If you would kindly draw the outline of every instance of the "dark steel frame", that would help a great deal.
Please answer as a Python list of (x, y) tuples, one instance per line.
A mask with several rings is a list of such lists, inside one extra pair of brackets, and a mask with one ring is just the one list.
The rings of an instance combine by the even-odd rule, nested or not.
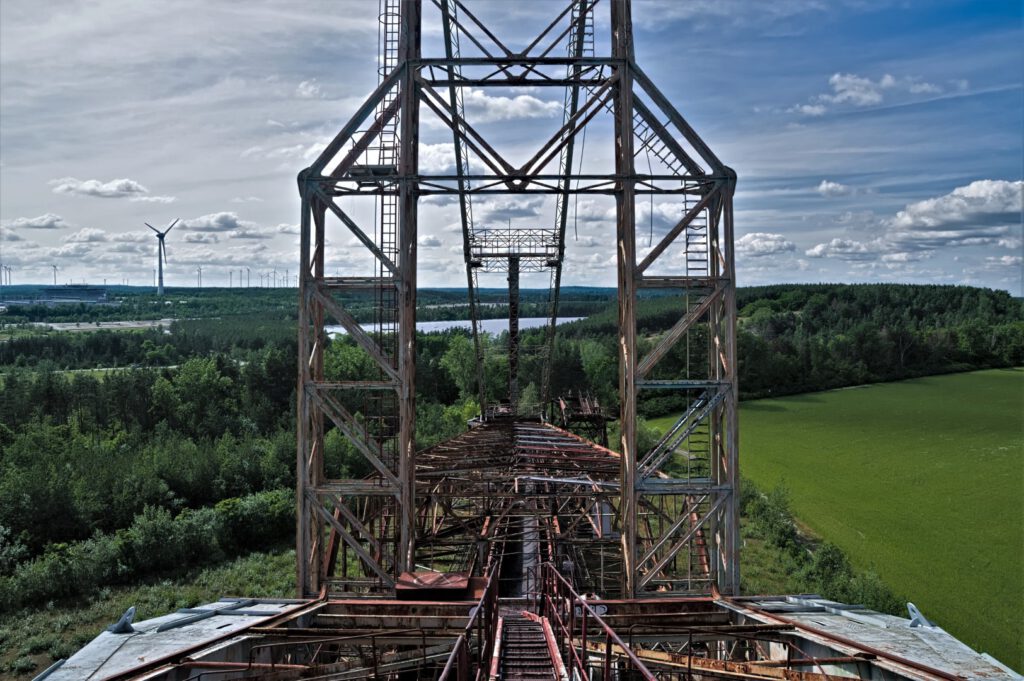
[[(735, 295), (732, 198), (736, 174), (721, 163), (634, 61), (630, 0), (573, 0), (525, 51), (513, 52), (458, 0), (432, 0), (441, 13), (448, 45), (444, 58), (424, 58), (420, 53), (422, 0), (398, 2), (401, 29), (397, 65), (309, 169), (300, 173), (302, 270), (300, 280), (298, 487), (298, 583), (301, 594), (389, 592), (402, 573), (414, 569), (426, 487), (418, 483), (415, 444), (415, 336), (417, 201), (422, 195), (451, 194), (460, 198), (473, 319), (474, 230), (472, 196), (553, 194), (560, 199), (554, 245), (545, 245), (542, 258), (553, 254), (559, 285), (569, 199), (590, 194), (615, 197), (618, 264), (621, 451), (618, 494), (609, 501), (622, 542), (618, 592), (626, 596), (659, 592), (736, 594), (738, 589), (738, 432), (736, 420)], [(559, 130), (525, 163), (515, 167), (465, 118), (459, 93), (464, 87), (568, 87), (573, 108)], [(676, 390), (688, 405), (682, 419), (652, 452), (637, 452), (636, 413), (642, 390)], [(645, 355), (640, 357), (636, 329), (636, 298), (645, 287), (673, 288), (684, 294), (678, 323)], [(380, 369), (374, 380), (328, 379), (324, 373), (325, 324), (333, 318)], [(417, 167), (419, 109), (429, 110), (451, 129), (456, 151), (456, 175), (421, 173)], [(327, 220), (336, 220), (363, 245), (378, 265), (377, 276), (327, 277)], [(588, 123), (612, 111), (616, 166), (608, 172), (576, 172), (570, 150)], [(366, 480), (329, 480), (324, 471), (324, 436), (328, 423), (339, 429), (366, 458), (374, 474)], [(641, 258), (637, 249), (639, 196), (675, 197), (683, 202), (678, 222)], [(584, 31), (585, 17), (603, 4), (610, 8), (611, 35), (609, 56), (550, 56), (572, 31)], [(360, 197), (391, 197), (397, 216), (397, 243), (388, 250), (382, 225), (364, 231), (341, 203)], [(366, 333), (349, 309), (353, 296), (376, 294), (379, 319), (394, 322)], [(374, 164), (371, 156), (383, 130), (398, 125), (395, 165)], [(520, 267), (534, 254), (536, 235), (523, 233), (505, 241), (524, 241), (493, 258), (507, 266), (516, 254)], [(686, 346), (686, 370), (662, 360)], [(637, 171), (639, 154), (655, 157), (658, 170)]]

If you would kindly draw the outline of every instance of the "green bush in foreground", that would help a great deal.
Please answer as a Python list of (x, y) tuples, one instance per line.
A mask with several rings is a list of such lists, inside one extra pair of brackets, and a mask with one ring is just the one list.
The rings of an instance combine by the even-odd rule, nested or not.
[(247, 597), (286, 598), (295, 596), (295, 551), (275, 549), (268, 552), (257, 552), (216, 564), (192, 568), (177, 574), (143, 578), (133, 585), (103, 587), (67, 602), (33, 605), (13, 613), (0, 615), (0, 679), (31, 676), (58, 660), (69, 657), (92, 640), (129, 607), (136, 606), (136, 622), (214, 601), (222, 597)]
[(837, 546), (829, 542), (823, 542), (814, 546), (799, 533), (789, 506), (788, 492), (784, 486), (777, 486), (766, 494), (759, 492), (748, 479), (742, 482), (741, 512), (754, 533), (780, 552), (784, 569), (795, 577), (802, 591), (817, 593), (829, 599), (850, 604), (861, 604), (880, 612), (906, 616), (905, 601), (897, 597), (874, 572), (860, 572), (854, 569), (845, 553)]
[(128, 528), (106, 535), (98, 533), (88, 540), (67, 544), (52, 544), (42, 556), (17, 566), (9, 576), (0, 577), (0, 611), (8, 611), (22, 606), (91, 592), (101, 586), (133, 582), (146, 575), (176, 572), (191, 566), (213, 563), (244, 552), (267, 548), (287, 538), (294, 530), (294, 498), (291, 490), (277, 490), (222, 501), (213, 507), (186, 510), (174, 516), (165, 508), (147, 507)]

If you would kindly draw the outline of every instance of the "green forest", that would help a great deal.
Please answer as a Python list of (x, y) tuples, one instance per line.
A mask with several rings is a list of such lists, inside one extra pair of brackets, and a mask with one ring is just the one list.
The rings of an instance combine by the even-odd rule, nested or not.
[[(296, 291), (239, 289), (214, 292), (172, 292), (173, 299), (198, 300), (167, 327), (131, 331), (53, 332), (26, 326), (33, 321), (95, 322), (105, 315), (140, 320), (139, 310), (152, 309), (155, 319), (167, 316), (146, 294), (124, 293), (126, 308), (9, 308), (0, 334), (0, 401), (0, 613), (166, 575), (291, 543), (295, 447)], [(951, 286), (867, 285), (784, 285), (740, 289), (738, 343), (741, 399), (792, 394), (927, 375), (1024, 364), (1024, 304), (1003, 291)], [(613, 290), (573, 289), (563, 314), (588, 318), (561, 326), (555, 347), (552, 393), (588, 390), (613, 414), (617, 408), (616, 315)], [(477, 410), (472, 340), (464, 330), (417, 335), (417, 441), (423, 447), (460, 432)], [(819, 578), (845, 559), (830, 552), (811, 562), (804, 558), (781, 495), (746, 498), (765, 530), (805, 570)], [(642, 299), (638, 311), (641, 353), (678, 319), (683, 302), (677, 294)], [(373, 371), (366, 355), (344, 336), (333, 336), (325, 353), (328, 377), (355, 378)], [(484, 337), (488, 400), (502, 399), (507, 387), (507, 333)], [(524, 332), (520, 378), (524, 403), (539, 399), (543, 331)], [(358, 477), (368, 473), (360, 458), (338, 431), (330, 431), (325, 445), (331, 474)], [(464, 293), (455, 289), (420, 293), (421, 318), (456, 319), (465, 314)], [(674, 412), (680, 404), (654, 392), (640, 400), (640, 413), (648, 419)], [(687, 362), (685, 346), (663, 362), (670, 373)], [(878, 607), (894, 608), (891, 592), (881, 594)], [(530, 301), (542, 315), (544, 301), (538, 295)], [(500, 317), (501, 306), (487, 308)]]

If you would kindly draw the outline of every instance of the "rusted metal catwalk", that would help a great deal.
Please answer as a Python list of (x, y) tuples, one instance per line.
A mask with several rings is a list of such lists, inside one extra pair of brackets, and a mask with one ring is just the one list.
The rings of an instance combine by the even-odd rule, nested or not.
[(50, 681), (115, 680), (181, 681), (205, 679), (397, 679), (444, 681), (523, 678), (688, 680), (723, 679), (814, 681), (842, 678), (901, 680), (983, 680), (1021, 678), (998, 663), (975, 652), (938, 627), (912, 625), (911, 621), (813, 597), (708, 597), (598, 600), (574, 590), (558, 566), (540, 564), (534, 592), (526, 599), (500, 601), (496, 566), (488, 578), (471, 580), (450, 591), (449, 600), (401, 600), (390, 598), (289, 600), (229, 599), (134, 624), (130, 633), (102, 633), (94, 642), (47, 672)]

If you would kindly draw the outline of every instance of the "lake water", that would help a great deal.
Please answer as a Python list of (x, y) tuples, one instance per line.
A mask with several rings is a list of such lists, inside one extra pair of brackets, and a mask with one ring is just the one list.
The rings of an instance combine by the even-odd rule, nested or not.
[[(452, 321), (423, 321), (416, 324), (417, 331), (424, 333), (435, 332), (455, 328), (471, 330), (471, 320), (454, 320)], [(480, 320), (479, 325), (482, 331), (493, 334), (498, 334), (508, 331), (508, 318)], [(547, 318), (520, 318), (519, 323), (520, 330), (542, 327), (548, 322)], [(327, 334), (337, 334), (342, 335), (346, 333), (343, 327), (336, 325), (330, 325), (326, 327)], [(559, 317), (559, 324), (580, 320), (583, 317)], [(366, 324), (361, 327), (368, 330), (372, 325)]]

